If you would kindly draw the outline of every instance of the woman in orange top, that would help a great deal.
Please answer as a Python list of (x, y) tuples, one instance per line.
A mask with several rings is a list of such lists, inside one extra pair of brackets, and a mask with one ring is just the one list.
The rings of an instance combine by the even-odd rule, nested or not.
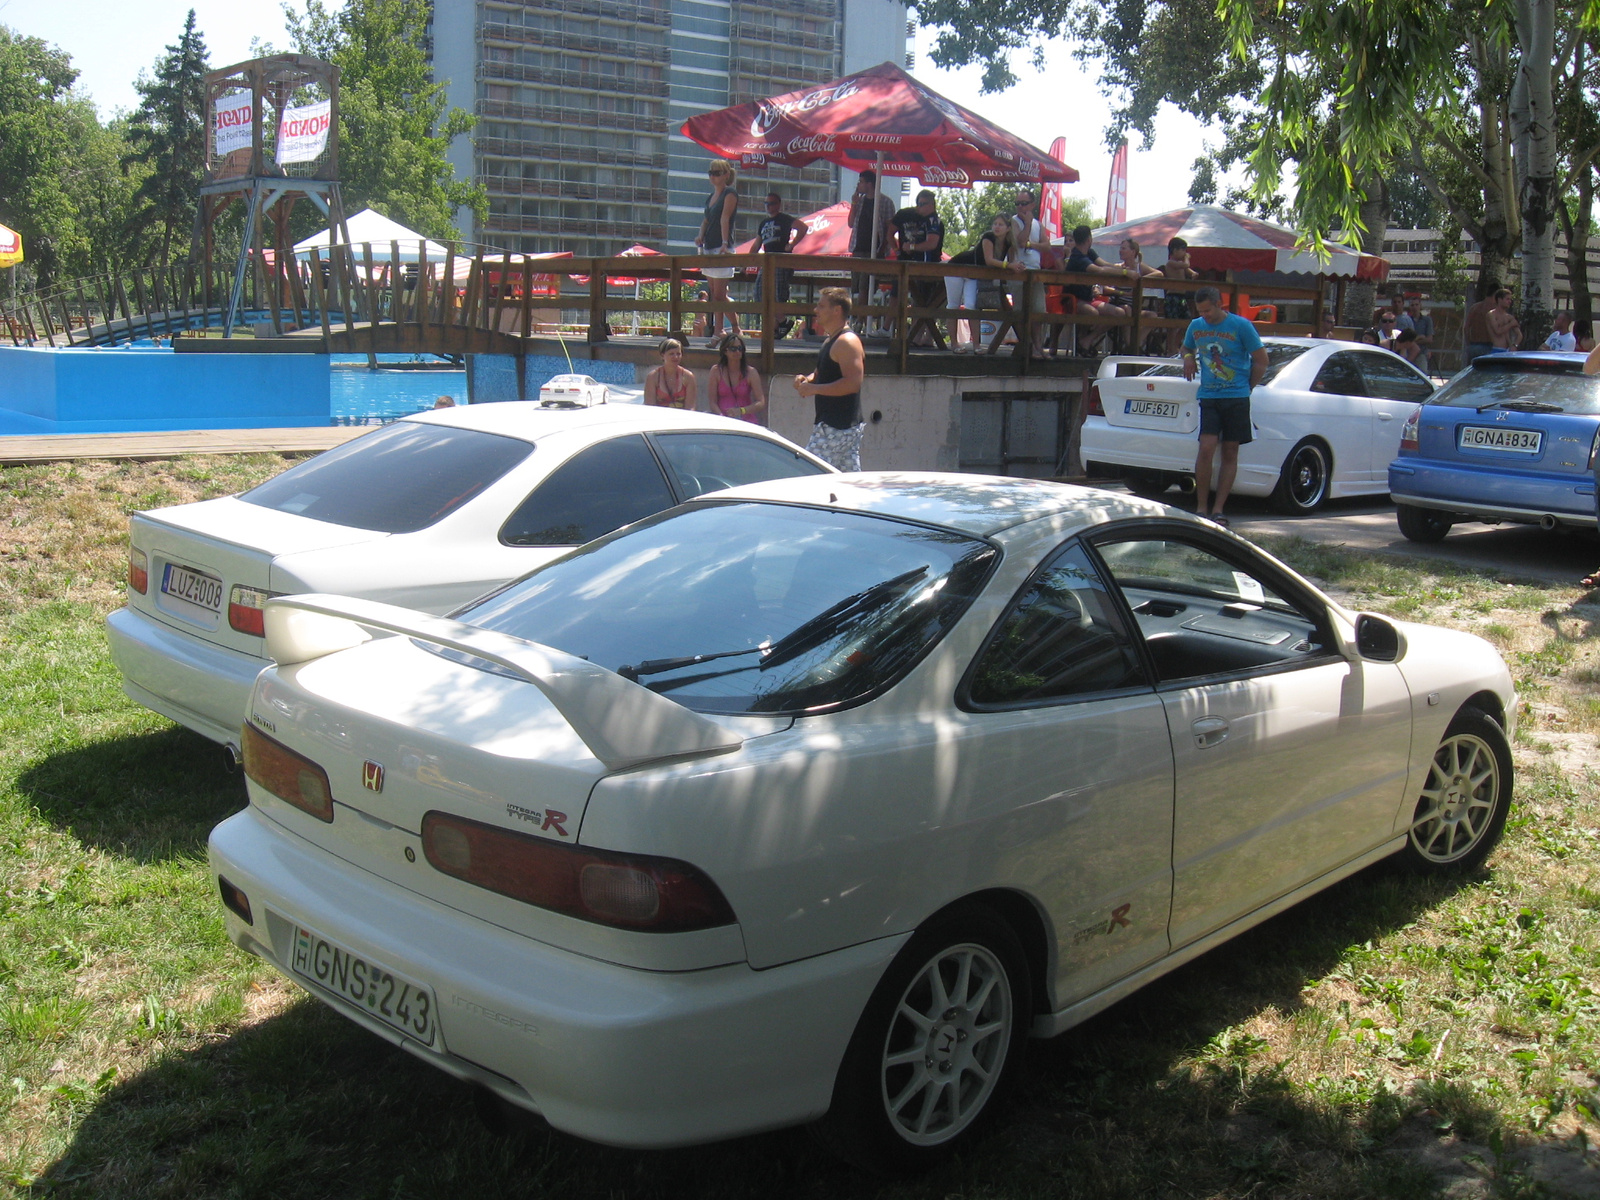
[(649, 405), (676, 408), (692, 411), (697, 408), (697, 386), (693, 372), (682, 367), (683, 345), (675, 338), (667, 338), (660, 343), (658, 350), (662, 359), (662, 365), (652, 369), (646, 377), (644, 389), (644, 404)]

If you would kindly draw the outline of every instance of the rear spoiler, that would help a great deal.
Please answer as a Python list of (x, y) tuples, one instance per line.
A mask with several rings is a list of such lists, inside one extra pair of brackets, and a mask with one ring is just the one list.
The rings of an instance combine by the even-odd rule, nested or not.
[(1153, 357), (1124, 355), (1107, 357), (1101, 361), (1096, 378), (1101, 379), (1119, 378), (1118, 366), (1136, 366), (1142, 368), (1157, 366), (1181, 366), (1181, 357)]
[(610, 770), (621, 770), (655, 760), (732, 751), (743, 745), (744, 737), (720, 723), (588, 661), (544, 645), (455, 621), (369, 600), (315, 593), (269, 599), (264, 612), (267, 654), (282, 666), (309, 661), (369, 641), (371, 629), (411, 637), (492, 663), (540, 689), (597, 758)]

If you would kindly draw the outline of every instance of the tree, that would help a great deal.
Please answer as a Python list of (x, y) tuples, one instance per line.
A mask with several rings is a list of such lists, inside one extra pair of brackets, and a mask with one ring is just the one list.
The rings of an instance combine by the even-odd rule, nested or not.
[(204, 77), (209, 68), (203, 37), (197, 30), (195, 11), (190, 9), (179, 42), (168, 46), (149, 77), (142, 75), (136, 85), (141, 98), (127, 129), (130, 148), (125, 164), (143, 163), (149, 172), (135, 193), (133, 223), (138, 230), (159, 229), (160, 262), (164, 267), (170, 260), (174, 238), (192, 228), (204, 175), (207, 130)]
[[(1013, 214), (1017, 185), (991, 182), (969, 189), (937, 189), (938, 212), (945, 227), (943, 246), (948, 253), (954, 254), (973, 245), (986, 233), (996, 216)], [(1091, 202), (1085, 198), (1071, 196), (1062, 198), (1062, 222), (1064, 230), (1069, 231), (1077, 224), (1099, 225), (1101, 220), (1094, 214)]]
[(459, 235), (453, 218), (457, 207), (470, 207), (480, 219), (487, 213), (487, 193), (473, 182), (456, 179), (446, 153), (452, 139), (470, 132), (476, 118), (461, 109), (449, 109), (443, 85), (433, 80), (427, 51), (429, 0), (350, 0), (335, 12), (319, 0), (307, 0), (304, 14), (284, 5), (289, 32), (297, 51), (330, 61), (340, 68), (340, 186), (348, 209), (371, 207), (433, 238), (450, 239)]
[(25, 263), (39, 284), (48, 285), (60, 270), (60, 247), (71, 240), (74, 212), (71, 196), (63, 186), (62, 169), (70, 155), (70, 142), (62, 107), (77, 76), (67, 54), (37, 38), (23, 37), (0, 25), (0, 222), (21, 233), (28, 258)]

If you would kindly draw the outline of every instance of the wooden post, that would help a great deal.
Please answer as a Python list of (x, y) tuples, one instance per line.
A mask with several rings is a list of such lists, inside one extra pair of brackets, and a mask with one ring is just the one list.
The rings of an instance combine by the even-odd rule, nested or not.
[(681, 328), (683, 318), (681, 292), (682, 272), (675, 255), (669, 262), (668, 279), (669, 283), (668, 312), (668, 324), (667, 335), (673, 337), (682, 336), (687, 348), (687, 335)]
[(606, 277), (603, 270), (599, 269), (597, 264), (602, 260), (591, 260), (589, 281), (590, 305), (588, 336), (589, 343), (593, 344), (609, 340), (609, 332), (606, 319), (605, 304)]
[(391, 261), (390, 265), (391, 297), (390, 311), (392, 321), (399, 325), (402, 319), (402, 301), (404, 293), (403, 278), (400, 261), (400, 254), (397, 240), (391, 240)]
[(1316, 336), (1320, 329), (1326, 299), (1327, 279), (1326, 275), (1318, 274), (1317, 278), (1316, 294), (1312, 318), (1313, 336)]
[(125, 333), (129, 341), (133, 341), (133, 323), (127, 299), (126, 292), (119, 277), (114, 277), (112, 281), (118, 305), (121, 311)]
[(310, 251), (311, 284), (314, 300), (319, 311), (323, 338), (323, 353), (331, 353), (331, 333), (329, 315), (329, 302), (324, 282), (319, 251), (314, 245)]
[(63, 328), (69, 347), (76, 344), (73, 337), (70, 324), (71, 318), (67, 295), (64, 289), (57, 296), (63, 320)]
[(373, 281), (373, 263), (371, 242), (363, 245), (363, 257), (365, 270), (366, 300), (366, 312), (369, 329), (369, 347), (367, 355), (369, 368), (377, 368), (378, 329), (378, 306)]
[(414, 318), (419, 325), (419, 345), (426, 345), (426, 331), (429, 321), (431, 263), (429, 263), (426, 241), (419, 243), (419, 256), (417, 280), (412, 299), (412, 309)]
[(759, 370), (769, 387), (775, 367), (775, 356), (778, 320), (776, 312), (777, 267), (773, 265), (774, 259), (769, 256), (761, 272), (762, 331), (763, 338)]
[[(147, 297), (142, 284), (141, 272), (136, 268), (133, 278), (137, 308), (144, 318), (146, 332), (146, 336), (153, 338), (154, 332), (150, 319)], [(130, 320), (130, 340), (132, 336), (132, 326)]]
[(1132, 312), (1131, 345), (1125, 349), (1125, 353), (1132, 355), (1142, 354), (1141, 330), (1142, 326), (1143, 298), (1143, 276), (1135, 277), (1133, 293)]
[(453, 323), (452, 315), (455, 293), (454, 271), (455, 255), (455, 242), (447, 242), (440, 296), (440, 327), (448, 327)]
[(90, 317), (88, 302), (81, 283), (77, 284), (77, 292), (84, 328), (85, 338), (91, 345), (95, 342), (91, 332), (93, 323)]
[(525, 357), (527, 350), (527, 343), (531, 338), (532, 293), (533, 265), (532, 260), (524, 256), (523, 265), (523, 281), (520, 328), (523, 341), (522, 353)]
[(481, 247), (469, 264), (469, 273), (462, 306), (462, 324), (464, 328), (464, 349), (469, 353), (475, 349), (476, 341), (474, 332), (482, 278), (482, 252)]
[(908, 261), (902, 259), (897, 262), (897, 302), (892, 336), (898, 343), (898, 372), (903, 375), (907, 372), (910, 339), (907, 321), (909, 294), (909, 284)]
[(1030, 373), (1032, 345), (1032, 307), (1033, 287), (1028, 272), (1024, 272), (1020, 299), (1021, 321), (1015, 325), (1017, 338), (1016, 348), (1013, 353), (1013, 357), (1019, 358), (1021, 363), (1021, 374), (1026, 375)]

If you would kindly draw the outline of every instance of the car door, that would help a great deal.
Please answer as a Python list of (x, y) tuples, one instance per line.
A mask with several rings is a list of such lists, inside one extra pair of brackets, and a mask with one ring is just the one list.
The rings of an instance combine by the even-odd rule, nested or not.
[(961, 786), (1011, 812), (1003, 874), (1010, 886), (1028, 891), (1045, 910), (1055, 936), (1055, 1002), (1060, 1006), (1081, 999), (1166, 953), (1171, 886), (1172, 765), (1163, 703), (1152, 688), (1127, 619), (1083, 546), (1075, 541), (1062, 546), (1023, 586), (976, 656), (958, 692)]
[(1406, 780), (1410, 743), (1410, 695), (1397, 666), (1342, 658), (1321, 601), (1240, 542), (1169, 523), (1098, 534), (1094, 544), (1137, 625), (1169, 726), (1175, 773), (1171, 945), (1181, 947), (1373, 848), (1388, 838)]
[(1388, 464), (1398, 455), (1401, 431), (1407, 419), (1435, 391), (1432, 382), (1404, 360), (1386, 350), (1359, 353), (1359, 365), (1368, 394), (1371, 398), (1374, 478), (1386, 484)]
[[(1343, 350), (1330, 355), (1318, 370), (1311, 385), (1310, 426), (1306, 432), (1321, 437), (1329, 443), (1333, 458), (1331, 478), (1341, 483), (1367, 484), (1375, 478), (1372, 427), (1372, 405), (1360, 364), (1363, 354), (1354, 350)], [(1386, 458), (1381, 466), (1386, 472)]]

